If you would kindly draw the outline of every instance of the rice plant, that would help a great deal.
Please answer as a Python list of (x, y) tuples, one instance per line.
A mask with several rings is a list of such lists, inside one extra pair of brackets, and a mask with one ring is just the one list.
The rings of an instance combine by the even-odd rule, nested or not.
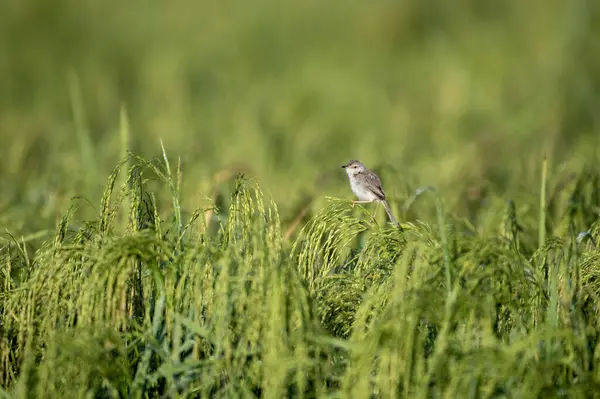
[[(213, 210), (208, 221), (200, 216), (209, 210), (191, 211), (188, 221), (180, 204), (181, 168), (173, 172), (164, 149), (162, 159), (150, 161), (131, 153), (109, 176), (95, 221), (74, 221), (77, 198), (58, 222), (55, 235), (32, 254), (18, 238), (8, 238), (2, 248), (1, 344), (0, 377), (6, 397), (424, 397), (595, 397), (600, 388), (598, 332), (600, 283), (598, 246), (600, 223), (594, 210), (600, 205), (600, 175), (593, 167), (582, 170), (568, 186), (557, 186), (539, 211), (547, 214), (545, 240), (537, 245), (535, 224), (522, 222), (523, 210), (515, 200), (488, 211), (505, 213), (497, 230), (476, 231), (466, 221), (444, 212), (442, 195), (418, 198), (436, 203), (438, 219), (402, 224), (401, 229), (376, 224), (365, 207), (351, 208), (348, 201), (333, 198), (306, 224), (291, 246), (282, 239), (278, 209), (253, 177), (237, 176), (226, 208)], [(151, 182), (160, 182), (171, 197), (170, 204), (158, 204)]]

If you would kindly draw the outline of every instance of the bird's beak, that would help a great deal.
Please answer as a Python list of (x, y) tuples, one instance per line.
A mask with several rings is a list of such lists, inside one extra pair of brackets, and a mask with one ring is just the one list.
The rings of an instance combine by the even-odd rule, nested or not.
[(346, 168), (347, 165), (342, 165), (341, 168)]

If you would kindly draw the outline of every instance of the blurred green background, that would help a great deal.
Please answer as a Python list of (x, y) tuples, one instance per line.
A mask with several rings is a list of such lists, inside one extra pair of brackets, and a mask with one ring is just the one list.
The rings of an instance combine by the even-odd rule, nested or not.
[(22, 234), (53, 227), (73, 196), (80, 195), (92, 201), (80, 211), (96, 215), (106, 178), (125, 150), (119, 131), (121, 109), (125, 109), (130, 123), (129, 150), (151, 157), (160, 156), (160, 138), (173, 162), (180, 155), (183, 167), (183, 205), (191, 209), (206, 203), (231, 170), (244, 170), (256, 177), (277, 202), (285, 225), (307, 204), (317, 208), (325, 196), (352, 197), (340, 165), (351, 159), (359, 159), (379, 173), (395, 209), (418, 187), (431, 184), (442, 190), (452, 212), (468, 215), (469, 201), (481, 202), (490, 193), (506, 197), (523, 190), (536, 193), (543, 155), (548, 155), (551, 171), (580, 166), (595, 157), (599, 143), (600, 35), (600, 2), (579, 0), (483, 1), (479, 0), (329, 1), (147, 1), (5, 0), (0, 7), (0, 229)]

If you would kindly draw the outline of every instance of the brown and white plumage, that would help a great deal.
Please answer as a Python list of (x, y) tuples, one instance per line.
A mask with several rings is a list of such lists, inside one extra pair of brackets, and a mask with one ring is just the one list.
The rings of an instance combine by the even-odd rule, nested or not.
[(399, 225), (394, 217), (386, 200), (386, 195), (382, 187), (379, 177), (374, 173), (369, 170), (360, 162), (356, 160), (352, 160), (346, 164), (342, 166), (345, 170), (349, 178), (351, 188), (353, 192), (360, 201), (353, 201), (353, 203), (365, 203), (378, 202), (382, 203), (390, 220), (395, 226)]

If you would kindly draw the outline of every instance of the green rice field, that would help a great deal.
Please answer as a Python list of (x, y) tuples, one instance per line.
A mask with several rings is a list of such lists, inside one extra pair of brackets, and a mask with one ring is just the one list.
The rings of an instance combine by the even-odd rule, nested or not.
[[(588, 0), (474, 1), (411, 0), (345, 1), (143, 1), (7, 0), (0, 5), (0, 398), (600, 398), (600, 2)], [(356, 204), (342, 165), (357, 158), (380, 176), (399, 229), (389, 223), (381, 205)]]

